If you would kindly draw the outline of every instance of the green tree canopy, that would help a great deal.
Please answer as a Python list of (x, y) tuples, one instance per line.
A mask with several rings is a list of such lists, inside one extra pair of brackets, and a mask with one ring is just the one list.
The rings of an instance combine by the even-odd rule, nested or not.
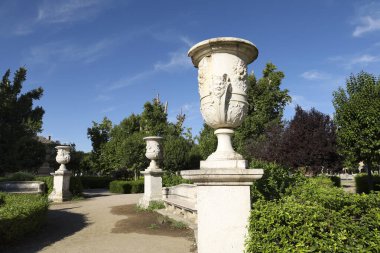
[(42, 164), (45, 154), (45, 149), (42, 143), (38, 142), (36, 138), (37, 133), (42, 132), (42, 120), (44, 113), (43, 108), (39, 106), (33, 107), (33, 102), (40, 99), (44, 90), (40, 87), (22, 94), (23, 83), (26, 79), (26, 68), (21, 68), (16, 71), (12, 83), (10, 80), (10, 70), (7, 70), (0, 83), (0, 163), (0, 174), (19, 170), (29, 170), (34, 171)]
[[(335, 112), (334, 119), (338, 128), (337, 134), (339, 149), (345, 158), (347, 162), (357, 166), (361, 160), (370, 168), (380, 162), (380, 80), (373, 75), (365, 72), (360, 72), (359, 74), (350, 76), (346, 81), (346, 85), (345, 89), (341, 87), (333, 93), (333, 104), (335, 108)], [(368, 169), (369, 176), (371, 176), (371, 169)]]

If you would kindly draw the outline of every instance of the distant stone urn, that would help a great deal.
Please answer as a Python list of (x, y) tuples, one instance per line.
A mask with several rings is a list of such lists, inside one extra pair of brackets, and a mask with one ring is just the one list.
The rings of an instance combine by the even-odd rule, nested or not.
[(151, 160), (150, 164), (147, 170), (160, 170), (158, 163), (162, 158), (162, 153), (161, 142), (163, 138), (164, 137), (154, 136), (151, 136), (143, 138), (146, 142), (146, 151), (145, 156), (149, 159)]
[(57, 150), (56, 162), (60, 164), (58, 171), (67, 171), (65, 164), (69, 163), (71, 157), (70, 156), (70, 152), (71, 148), (72, 147), (64, 145), (66, 146), (59, 146), (55, 147)]
[(215, 129), (215, 133), (218, 138), (218, 146), (217, 151), (210, 155), (206, 160), (241, 160), (242, 156), (234, 151), (231, 144), (231, 137), (233, 133), (233, 129), (241, 125), (248, 111), (247, 93), (247, 65), (255, 60), (258, 55), (258, 51), (255, 45), (246, 40), (228, 37), (221, 37), (202, 41), (191, 48), (188, 53), (192, 60), (194, 66), (198, 68), (198, 80), (201, 108), (201, 113), (207, 125)]

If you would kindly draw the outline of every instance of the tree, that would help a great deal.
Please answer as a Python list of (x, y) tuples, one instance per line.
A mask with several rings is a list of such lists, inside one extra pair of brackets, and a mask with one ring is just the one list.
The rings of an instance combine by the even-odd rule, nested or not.
[(43, 94), (43, 89), (40, 87), (27, 92), (23, 94), (22, 91), (23, 84), (26, 79), (26, 68), (21, 68), (16, 71), (12, 82), (9, 80), (10, 70), (7, 70), (0, 83), (0, 163), (0, 174), (20, 170), (25, 170), (36, 171), (43, 161), (45, 156), (45, 149), (42, 143), (38, 142), (36, 135), (42, 131), (42, 120), (44, 113), (43, 108), (39, 106), (33, 107), (33, 102), (40, 99)]
[(302, 167), (306, 168), (310, 173), (315, 174), (319, 173), (322, 168), (330, 169), (334, 171), (340, 170), (341, 168), (340, 158), (337, 152), (336, 135), (336, 128), (330, 116), (322, 113), (313, 108), (309, 111), (305, 111), (299, 106), (297, 106), (295, 116), (286, 127), (282, 139), (282, 146), (280, 156), (280, 163), (289, 167), (296, 169)]
[(209, 155), (216, 151), (217, 145), (217, 138), (214, 134), (215, 130), (206, 124), (204, 123), (202, 131), (200, 132), (199, 141), (199, 148), (200, 154), (203, 160), (206, 160)]
[(181, 170), (188, 169), (190, 159), (189, 155), (191, 148), (191, 144), (184, 137), (180, 136), (179, 137), (175, 136), (167, 136), (164, 141), (164, 153), (163, 166), (166, 171), (176, 172)]
[(99, 161), (101, 153), (101, 150), (104, 144), (108, 142), (110, 137), (110, 132), (112, 128), (112, 122), (106, 117), (104, 117), (101, 123), (99, 123), (92, 121), (93, 125), (92, 127), (87, 129), (87, 135), (89, 139), (90, 139), (92, 143), (92, 147), (91, 160), (93, 161), (93, 165), (97, 168), (94, 169), (97, 171), (101, 170), (100, 165), (100, 161)]
[(360, 72), (359, 74), (350, 76), (346, 81), (346, 85), (345, 89), (341, 87), (333, 93), (333, 104), (335, 108), (335, 112), (334, 119), (338, 128), (337, 133), (337, 139), (340, 152), (349, 163), (357, 165), (360, 161), (364, 161), (367, 168), (370, 190), (373, 189), (371, 169), (380, 162), (380, 80), (373, 75), (365, 72)]
[(283, 72), (277, 71), (277, 67), (271, 63), (267, 63), (265, 68), (263, 71), (263, 76), (257, 81), (256, 77), (252, 74), (248, 76), (247, 83), (248, 83), (247, 96), (247, 100), (249, 104), (247, 116), (240, 127), (236, 129), (235, 134), (234, 142), (238, 152), (247, 157), (246, 149), (247, 140), (251, 139), (258, 140), (265, 138), (265, 134), (266, 128), (281, 124), (284, 108), (291, 100), (287, 89), (281, 90), (280, 86), (282, 81), (285, 76)]

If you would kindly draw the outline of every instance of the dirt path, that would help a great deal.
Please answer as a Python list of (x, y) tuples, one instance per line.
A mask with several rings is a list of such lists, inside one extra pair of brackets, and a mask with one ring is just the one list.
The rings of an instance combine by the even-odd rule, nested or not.
[(116, 195), (96, 197), (80, 201), (52, 205), (49, 210), (47, 223), (37, 234), (30, 236), (19, 244), (8, 249), (7, 252), (12, 252), (29, 253), (33, 252), (54, 253), (66, 252), (75, 253), (106, 253), (111, 252), (140, 253), (181, 253), (192, 252), (193, 244), (192, 235), (191, 231), (169, 223), (164, 220), (157, 213), (141, 212), (137, 212), (134, 205), (142, 195), (140, 194), (131, 194), (127, 195)]

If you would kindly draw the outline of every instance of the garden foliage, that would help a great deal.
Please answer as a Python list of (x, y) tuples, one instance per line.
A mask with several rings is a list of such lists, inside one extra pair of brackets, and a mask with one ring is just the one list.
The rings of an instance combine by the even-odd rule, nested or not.
[(113, 181), (112, 177), (100, 176), (81, 176), (80, 178), (82, 185), (84, 189), (90, 189), (105, 188), (109, 188), (109, 185), (111, 181)]
[(380, 252), (380, 194), (359, 195), (346, 193), (340, 188), (334, 187), (330, 179), (322, 177), (309, 179), (297, 186), (291, 187), (281, 199), (270, 201), (259, 199), (253, 206), (249, 222), (249, 232), (246, 244), (246, 252), (355, 252)]
[(13, 242), (18, 241), (25, 235), (38, 229), (44, 222), (48, 208), (48, 202), (46, 196), (27, 194), (5, 194), (0, 194), (0, 199), (4, 203), (0, 204), (0, 245)]
[(144, 180), (142, 179), (138, 179), (140, 180), (131, 181), (127, 181), (117, 180), (110, 182), (109, 188), (110, 192), (115, 193), (129, 194), (130, 193), (143, 193), (144, 191)]
[[(364, 174), (359, 174), (355, 176), (356, 193), (369, 193), (368, 175)], [(372, 175), (373, 185), (373, 190), (376, 191), (380, 191), (380, 176), (378, 175)]]
[(175, 186), (181, 184), (191, 184), (191, 181), (183, 178), (179, 175), (178, 175), (171, 173), (165, 173), (162, 178), (162, 183), (164, 187), (168, 187)]

